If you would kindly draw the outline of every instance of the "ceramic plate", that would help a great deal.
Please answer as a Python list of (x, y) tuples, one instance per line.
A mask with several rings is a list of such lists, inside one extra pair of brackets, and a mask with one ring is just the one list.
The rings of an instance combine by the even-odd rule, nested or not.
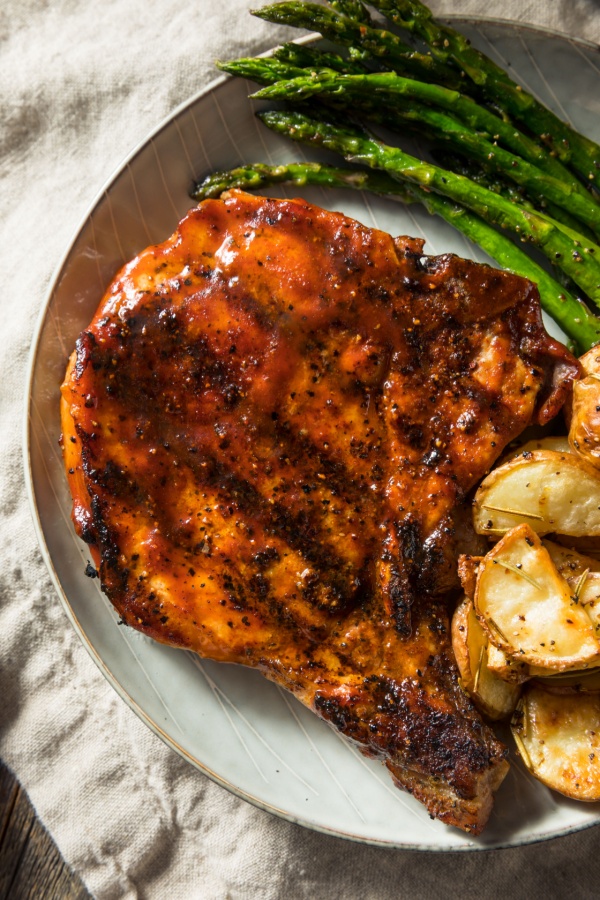
[[(193, 654), (164, 647), (117, 623), (117, 617), (95, 581), (85, 577), (86, 547), (76, 539), (70, 520), (70, 503), (59, 448), (58, 388), (78, 332), (88, 324), (105, 289), (120, 266), (149, 244), (165, 240), (191, 203), (187, 195), (194, 179), (215, 170), (257, 160), (273, 163), (309, 158), (302, 148), (273, 135), (255, 120), (247, 82), (221, 78), (176, 112), (128, 159), (101, 193), (60, 265), (44, 309), (31, 356), (27, 428), (28, 479), (40, 545), (68, 615), (95, 662), (127, 703), (170, 746), (220, 784), (258, 806), (311, 828), (370, 843), (424, 850), (462, 850), (507, 846), (552, 837), (600, 821), (600, 806), (571, 802), (536, 783), (516, 760), (498, 795), (494, 813), (482, 838), (476, 840), (430, 819), (421, 804), (396, 789), (381, 764), (366, 760), (312, 713), (254, 671), (198, 659)], [(479, 47), (516, 74), (518, 80), (582, 132), (600, 140), (600, 73), (597, 48), (552, 34), (490, 21), (458, 23)], [(327, 208), (341, 210), (366, 224), (397, 234), (424, 236), (428, 254), (451, 251), (487, 262), (486, 257), (444, 223), (415, 208), (361, 194), (294, 188), (286, 196), (302, 196)]]

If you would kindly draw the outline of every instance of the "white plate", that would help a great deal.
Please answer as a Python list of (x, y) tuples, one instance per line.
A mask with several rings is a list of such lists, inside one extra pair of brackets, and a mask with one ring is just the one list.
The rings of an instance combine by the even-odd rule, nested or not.
[[(458, 850), (506, 846), (553, 837), (600, 821), (600, 804), (578, 804), (554, 794), (530, 778), (517, 761), (499, 792), (494, 812), (483, 837), (476, 840), (430, 820), (422, 805), (393, 787), (382, 765), (366, 760), (307, 709), (252, 670), (197, 659), (190, 653), (167, 648), (117, 624), (117, 616), (95, 582), (83, 575), (89, 553), (76, 538), (70, 522), (70, 502), (59, 449), (58, 393), (68, 356), (81, 329), (88, 324), (105, 289), (119, 267), (148, 244), (164, 240), (191, 204), (188, 194), (193, 178), (246, 161), (282, 162), (307, 158), (302, 148), (275, 136), (255, 120), (245, 81), (220, 79), (174, 113), (126, 162), (101, 193), (60, 265), (43, 312), (31, 357), (26, 445), (28, 482), (40, 544), (65, 609), (93, 659), (126, 702), (170, 746), (219, 783), (262, 808), (312, 828), (366, 842), (413, 849)], [(459, 23), (461, 29), (502, 65), (510, 63), (519, 80), (582, 131), (600, 140), (600, 74), (597, 48), (540, 31), (487, 21)], [(454, 251), (483, 261), (486, 257), (448, 226), (418, 209), (360, 194), (293, 188), (286, 196), (298, 195), (393, 233), (426, 236), (426, 252)]]

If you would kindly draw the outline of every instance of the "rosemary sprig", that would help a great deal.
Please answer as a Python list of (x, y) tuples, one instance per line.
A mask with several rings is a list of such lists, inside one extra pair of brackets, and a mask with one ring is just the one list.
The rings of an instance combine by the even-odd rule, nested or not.
[(513, 508), (496, 506), (488, 504), (481, 504), (482, 508), (518, 516), (539, 520), (544, 520), (542, 515), (515, 509)]
[(577, 582), (573, 596), (573, 599), (575, 603), (579, 602), (580, 595), (582, 590), (589, 575), (590, 571), (589, 566), (581, 575)]
[(497, 633), (504, 642), (510, 646), (511, 643), (506, 636), (502, 630), (495, 621), (495, 620), (490, 617), (485, 617), (488, 624), (492, 629), (497, 632)]
[(522, 739), (518, 733), (514, 729), (512, 733), (519, 753), (527, 769), (531, 772), (533, 772), (533, 765), (531, 759)]
[(481, 675), (482, 667), (483, 666), (486, 654), (486, 648), (484, 644), (481, 649), (477, 668), (473, 684), (473, 691), (475, 694), (478, 690), (479, 683)]
[(541, 590), (541, 586), (529, 575), (521, 569), (505, 560), (493, 559), (494, 564), (503, 566), (513, 573), (522, 577), (536, 589)]

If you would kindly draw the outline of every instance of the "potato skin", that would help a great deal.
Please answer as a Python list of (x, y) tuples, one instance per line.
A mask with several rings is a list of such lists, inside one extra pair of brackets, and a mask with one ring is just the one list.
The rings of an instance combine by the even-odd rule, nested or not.
[(573, 382), (571, 393), (566, 402), (563, 411), (569, 430), (568, 439), (571, 449), (594, 466), (600, 467), (600, 348), (594, 347), (578, 359), (582, 369), (582, 379)]
[(520, 694), (520, 685), (499, 678), (487, 665), (488, 639), (477, 618), (472, 599), (465, 596), (459, 604), (453, 616), (451, 631), (453, 648), (463, 687), (483, 715), (492, 720), (504, 719), (512, 714)]
[(511, 722), (511, 727), (519, 752), (531, 774), (548, 787), (568, 797), (582, 801), (592, 802), (600, 800), (600, 694), (558, 694), (532, 682), (527, 688)]
[(492, 537), (503, 535), (515, 526), (525, 523), (538, 534), (558, 533), (575, 537), (593, 536), (600, 537), (600, 471), (579, 454), (549, 450), (527, 451), (492, 470), (480, 484), (473, 502), (474, 525), (477, 532)]

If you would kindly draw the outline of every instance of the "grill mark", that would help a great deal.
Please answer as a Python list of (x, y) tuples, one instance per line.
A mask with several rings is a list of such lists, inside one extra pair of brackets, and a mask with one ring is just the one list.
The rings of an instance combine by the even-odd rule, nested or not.
[[(270, 503), (257, 488), (212, 454), (203, 454), (201, 460), (175, 436), (169, 441), (179, 459), (191, 469), (200, 482), (219, 489), (230, 503), (233, 497), (237, 507), (243, 515), (257, 521), (266, 535), (272, 534), (285, 542), (317, 570), (320, 583), (327, 586), (332, 593), (331, 603), (333, 610), (345, 609), (357, 602), (365, 602), (372, 593), (373, 577), (367, 577), (362, 572), (354, 575), (355, 567), (333, 550), (322, 530), (324, 517), (320, 508), (310, 514), (308, 510), (293, 512), (281, 502)], [(295, 440), (290, 443), (284, 442), (281, 453), (293, 457), (291, 446), (299, 456), (319, 460), (318, 470), (326, 474), (328, 486), (348, 508), (358, 503), (361, 511), (356, 515), (364, 515), (365, 487), (353, 481), (346, 467), (326, 454), (302, 436)], [(324, 608), (323, 603), (316, 602), (314, 586), (308, 583), (303, 590), (304, 600)], [(313, 470), (302, 476), (296, 465), (294, 472), (296, 482), (317, 480)], [(348, 584), (354, 584), (354, 588), (348, 589)], [(363, 570), (368, 563), (363, 561)]]
[[(268, 308), (258, 302), (256, 298), (252, 295), (251, 284), (244, 292), (242, 283), (240, 283), (238, 291), (232, 292), (228, 287), (221, 296), (225, 299), (228, 310), (232, 308), (236, 309), (236, 305), (246, 313), (251, 315), (256, 326), (262, 331), (271, 334), (279, 332), (279, 328), (277, 320)], [(277, 318), (280, 318), (284, 311), (283, 308), (276, 307), (278, 314)], [(226, 285), (226, 279), (222, 278), (223, 285)]]
[[(308, 562), (320, 569), (323, 577), (334, 567), (348, 566), (347, 561), (337, 555), (327, 543), (327, 538), (319, 528), (323, 524), (312, 521), (307, 509), (294, 514), (281, 502), (270, 503), (257, 488), (205, 448), (195, 448), (185, 444), (173, 426), (169, 425), (167, 429), (160, 428), (161, 438), (166, 436), (170, 452), (193, 472), (197, 484), (220, 489), (229, 505), (233, 497), (240, 512), (259, 523), (264, 532), (282, 538)], [(348, 483), (343, 479), (351, 480), (348, 470), (307, 442), (305, 446), (300, 445), (300, 453), (311, 453), (318, 457), (324, 468), (337, 472), (336, 487), (340, 492), (340, 500), (351, 507), (353, 501), (348, 500)], [(357, 495), (361, 490), (364, 496), (364, 486), (355, 484)], [(313, 533), (305, 537), (304, 532), (309, 528)], [(317, 476), (311, 472), (308, 477), (313, 479)]]
[[(224, 303), (230, 316), (241, 310), (252, 317), (254, 325), (262, 332), (272, 333), (278, 329), (278, 323), (266, 306), (259, 303), (253, 295), (251, 283), (246, 289), (241, 281), (233, 288), (224, 271), (216, 266), (206, 270), (195, 269), (192, 273), (197, 285), (192, 283), (187, 290), (179, 288), (175, 295), (178, 301), (176, 305), (172, 306), (174, 293), (169, 289), (163, 289), (155, 294), (151, 301), (145, 302), (142, 315), (136, 310), (124, 320), (133, 336), (137, 337), (144, 326), (150, 328), (158, 324), (162, 334), (165, 322), (158, 322), (159, 315), (167, 309), (172, 317), (181, 316), (185, 324), (189, 306), (201, 307), (209, 303), (211, 298)], [(176, 331), (172, 323), (171, 330), (172, 334)], [(202, 282), (209, 282), (209, 286), (203, 285)]]
[[(214, 297), (219, 301), (224, 302), (229, 314), (242, 311), (251, 316), (254, 324), (263, 332), (272, 333), (278, 330), (278, 317), (273, 317), (271, 310), (257, 300), (253, 293), (254, 287), (252, 279), (239, 280), (235, 287), (230, 284), (230, 276), (217, 265), (208, 272), (194, 273), (197, 277), (210, 281), (210, 286), (187, 292), (183, 297), (182, 310), (190, 302), (197, 303), (200, 298), (209, 300)], [(283, 313), (283, 308), (276, 310)], [(240, 249), (236, 244), (236, 250)]]
[(412, 632), (411, 609), (414, 600), (414, 596), (408, 575), (407, 567), (404, 562), (397, 523), (391, 522), (388, 528), (388, 535), (383, 545), (378, 563), (378, 573), (386, 610), (394, 624), (396, 631), (404, 638), (409, 638)]
[[(305, 512), (294, 513), (279, 502), (270, 504), (250, 482), (240, 477), (213, 456), (203, 457), (204, 466), (199, 464), (188, 452), (186, 461), (200, 484), (216, 487), (226, 495), (229, 501), (233, 500), (242, 514), (257, 520), (267, 535), (271, 534), (286, 543), (316, 569), (323, 583), (332, 589), (344, 602), (344, 607), (354, 598), (355, 590), (348, 596), (347, 585), (350, 580), (349, 562), (337, 555), (331, 546), (327, 545), (325, 536), (318, 531)], [(173, 449), (183, 459), (184, 447)]]
[(411, 608), (414, 602), (414, 594), (408, 581), (407, 575), (403, 568), (400, 559), (397, 564), (391, 564), (391, 575), (388, 589), (393, 620), (397, 631), (403, 637), (409, 637), (412, 633), (412, 625)]
[[(245, 479), (241, 478), (222, 462), (212, 455), (202, 455), (201, 464), (197, 453), (191, 453), (168, 422), (165, 430), (162, 418), (146, 428), (146, 440), (163, 441), (166, 436), (170, 452), (191, 469), (198, 484), (219, 488), (230, 504), (232, 497), (245, 517), (257, 520), (266, 534), (272, 534), (282, 539), (318, 570), (322, 580), (340, 592), (339, 580), (328, 577), (331, 570), (348, 570), (348, 562), (335, 554), (334, 549), (327, 545), (326, 538), (305, 511), (295, 515), (281, 503), (269, 504), (259, 491)], [(160, 511), (160, 505), (154, 502), (151, 491), (132, 481), (109, 459), (102, 470), (95, 470), (89, 461), (84, 463), (86, 475), (90, 481), (136, 504), (143, 503), (148, 515), (162, 522), (168, 536), (172, 533)], [(124, 410), (135, 410), (137, 398), (129, 394), (133, 402), (124, 404)], [(81, 434), (82, 444), (89, 449), (90, 436)]]
[[(156, 402), (164, 398), (165, 385), (162, 379), (158, 380), (153, 377), (154, 365), (151, 358), (152, 345), (148, 342), (148, 354), (144, 342), (139, 350), (137, 342), (132, 347), (122, 344), (116, 349), (108, 349), (103, 353), (101, 365), (108, 370), (112, 363), (112, 358), (117, 360), (114, 371), (118, 372), (119, 377), (114, 379), (112, 396), (122, 404), (124, 408), (138, 416), (141, 410), (152, 409), (153, 413), (157, 413)], [(209, 347), (206, 341), (199, 341), (194, 344), (176, 343), (165, 349), (163, 344), (163, 356), (175, 360), (175, 353), (178, 357), (178, 367), (184, 368), (187, 363), (192, 363), (186, 370), (188, 376), (197, 381), (209, 378), (212, 386), (218, 385), (224, 393), (232, 380), (233, 375), (224, 355), (215, 354)], [(173, 383), (183, 392), (184, 386)], [(150, 372), (150, 377), (142, 377), (145, 372)], [(132, 358), (135, 362), (133, 366), (129, 363)]]
[[(362, 508), (366, 499), (372, 499), (365, 497), (366, 487), (364, 481), (356, 480), (349, 469), (331, 453), (315, 444), (308, 435), (304, 435), (284, 424), (275, 428), (275, 438), (280, 450), (280, 456), (289, 458), (297, 473), (302, 464), (304, 464), (304, 474), (302, 480), (316, 479), (319, 473), (326, 475), (324, 483), (331, 489), (333, 494), (342, 499), (349, 507), (358, 504)], [(308, 460), (317, 462), (310, 469), (306, 464)]]

